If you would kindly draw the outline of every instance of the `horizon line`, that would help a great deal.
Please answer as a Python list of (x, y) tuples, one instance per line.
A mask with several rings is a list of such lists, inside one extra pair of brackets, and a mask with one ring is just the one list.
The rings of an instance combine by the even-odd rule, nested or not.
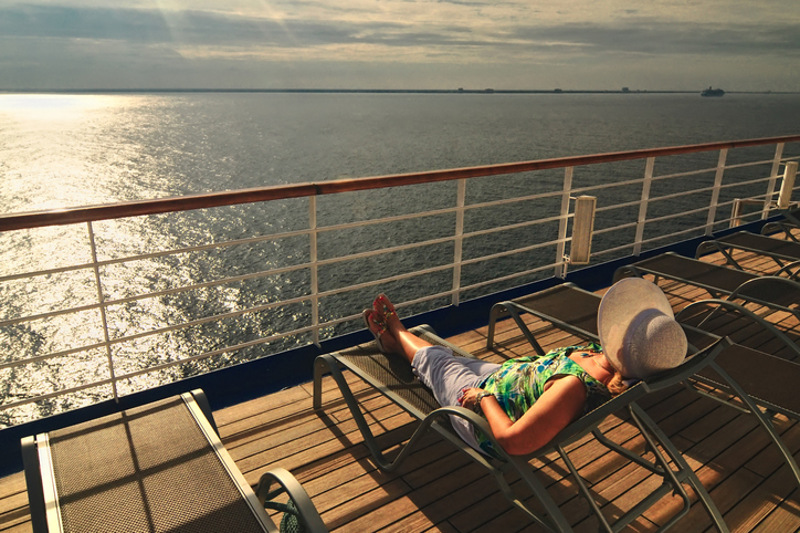
[[(52, 88), (48, 89), (24, 88), (0, 89), (0, 93), (61, 93), (78, 94), (115, 93), (388, 93), (457, 94), (700, 94), (703, 90), (643, 89), (563, 89), (559, 88), (549, 89), (496, 89), (492, 88), (478, 89), (380, 89), (358, 88), (343, 89), (331, 88)], [(725, 90), (725, 94), (800, 94), (800, 91), (751, 90), (745, 91)]]

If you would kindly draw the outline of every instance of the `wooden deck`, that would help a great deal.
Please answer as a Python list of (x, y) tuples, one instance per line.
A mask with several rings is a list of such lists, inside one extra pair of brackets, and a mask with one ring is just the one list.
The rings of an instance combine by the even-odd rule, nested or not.
[[(250, 483), (255, 484), (263, 471), (278, 465), (291, 471), (305, 487), (331, 531), (433, 531), (456, 532), (483, 531), (539, 531), (505, 500), (488, 474), (434, 434), (407, 460), (397, 473), (387, 474), (376, 469), (358, 431), (331, 378), (325, 378), (322, 413), (312, 411), (312, 384), (309, 383), (214, 412), (223, 442)], [(723, 513), (732, 531), (800, 531), (800, 489), (763, 430), (747, 416), (678, 386), (645, 403), (647, 411), (683, 453)], [(630, 466), (589, 437), (570, 447), (570, 453), (610, 518), (618, 515), (655, 481), (639, 468)], [(597, 531), (597, 521), (573, 485), (564, 464), (554, 455), (533, 463), (565, 515), (578, 531)], [(409, 416), (352, 376), (350, 382), (384, 446), (393, 447), (407, 439), (415, 425)], [(496, 361), (529, 354), (531, 350), (509, 319), (498, 324), (497, 349), (486, 350), (486, 327), (448, 339), (479, 357)], [(19, 473), (0, 479), (0, 532), (31, 531), (23, 474)], [(666, 497), (630, 527), (631, 531), (652, 531), (674, 513), (677, 501)], [(643, 440), (626, 420), (611, 417), (601, 427), (612, 438), (630, 448), (643, 448)], [(674, 530), (691, 532), (708, 530), (712, 525), (703, 507), (696, 503)], [(800, 427), (797, 422), (778, 416), (773, 421), (787, 444), (800, 461)], [(531, 320), (545, 349), (576, 342), (575, 338)], [(676, 283), (662, 285), (676, 309), (706, 294)], [(780, 325), (795, 338), (800, 338), (800, 326), (795, 319)]]

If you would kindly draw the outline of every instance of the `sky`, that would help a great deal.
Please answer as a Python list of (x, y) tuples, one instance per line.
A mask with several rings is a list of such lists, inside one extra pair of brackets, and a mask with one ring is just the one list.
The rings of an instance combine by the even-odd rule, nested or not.
[(548, 0), (204, 0), (0, 0), (0, 90), (75, 89), (406, 89), (589, 90), (700, 90), (711, 85), (731, 91), (800, 91), (800, 0)]

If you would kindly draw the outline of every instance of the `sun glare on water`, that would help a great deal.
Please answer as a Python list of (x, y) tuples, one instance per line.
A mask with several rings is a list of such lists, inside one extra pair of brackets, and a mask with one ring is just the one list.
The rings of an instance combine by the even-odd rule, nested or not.
[(116, 200), (98, 185), (107, 182), (117, 150), (112, 147), (114, 128), (120, 114), (131, 105), (131, 99), (120, 95), (57, 94), (0, 94), (0, 136), (4, 137), (0, 145), (0, 175), (4, 182), (4, 189), (0, 196), (0, 211), (7, 213), (57, 209), (68, 207), (101, 203)]
[(27, 94), (9, 94), (0, 96), (0, 115), (5, 115), (10, 118), (15, 118), (28, 121), (32, 120), (59, 121), (79, 119), (85, 112), (112, 104), (115, 97), (104, 95)]

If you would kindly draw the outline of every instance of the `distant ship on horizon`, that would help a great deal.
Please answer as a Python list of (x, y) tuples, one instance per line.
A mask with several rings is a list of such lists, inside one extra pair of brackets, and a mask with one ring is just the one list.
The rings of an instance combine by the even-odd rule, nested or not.
[(721, 89), (717, 88), (718, 89), (714, 89), (710, 86), (701, 92), (701, 96), (706, 97), (720, 97), (724, 95), (725, 91)]

